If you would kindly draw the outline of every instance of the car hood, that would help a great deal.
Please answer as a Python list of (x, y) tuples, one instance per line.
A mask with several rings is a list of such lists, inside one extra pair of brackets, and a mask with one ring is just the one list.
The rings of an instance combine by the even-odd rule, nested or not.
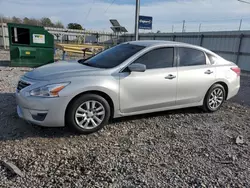
[(45, 80), (58, 79), (62, 78), (78, 76), (89, 75), (93, 75), (93, 72), (101, 72), (106, 69), (102, 69), (85, 65), (81, 64), (76, 61), (70, 62), (65, 61), (61, 61), (59, 62), (55, 62), (51, 64), (45, 65), (37, 68), (25, 74), (24, 76), (31, 79), (38, 80)]

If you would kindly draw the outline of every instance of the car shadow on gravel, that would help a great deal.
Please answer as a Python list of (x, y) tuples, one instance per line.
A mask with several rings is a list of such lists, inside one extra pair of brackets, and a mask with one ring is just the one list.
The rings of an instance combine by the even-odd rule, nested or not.
[(0, 66), (6, 66), (6, 67), (10, 66), (10, 61), (4, 60), (0, 60)]
[(197, 107), (190, 107), (192, 108), (187, 108), (172, 110), (170, 110), (158, 112), (143, 114), (130, 116), (122, 117), (114, 119), (111, 120), (111, 124), (119, 123), (120, 122), (125, 122), (135, 120), (145, 119), (155, 117), (162, 117), (160, 116), (169, 117), (170, 115), (183, 114), (181, 115), (190, 114), (197, 114), (206, 113), (201, 109), (203, 108)]
[[(0, 140), (4, 141), (11, 140), (17, 140), (36, 137), (43, 138), (53, 138), (70, 137), (78, 134), (72, 131), (68, 127), (56, 128), (51, 128), (32, 125), (23, 120), (19, 118), (16, 112), (16, 108), (15, 95), (14, 93), (0, 93)], [(108, 126), (112, 126), (120, 122), (128, 122), (133, 120), (137, 120), (154, 117), (163, 116), (167, 117), (172, 114), (181, 114), (200, 113), (204, 112), (199, 108), (186, 108), (188, 109), (183, 109), (170, 111), (166, 111), (154, 113), (124, 117), (111, 120)]]
[[(34, 137), (43, 138), (59, 138), (75, 136), (80, 134), (71, 131), (68, 127), (56, 128), (51, 128), (32, 125), (19, 118), (16, 112), (16, 108), (15, 93), (1, 93), (0, 89), (0, 141), (3, 140), (5, 141), (10, 140), (17, 140), (29, 138), (36, 138)], [(140, 120), (144, 119), (146, 120), (150, 118), (157, 117), (164, 117), (168, 118), (172, 115), (179, 115), (198, 114), (202, 114), (205, 112), (201, 108), (197, 107), (190, 108), (186, 108), (182, 109), (165, 111), (153, 113), (123, 117), (111, 120), (109, 126), (119, 126), (119, 123), (128, 122), (135, 120)], [(232, 102), (240, 103), (240, 99), (233, 99)]]
[(32, 125), (19, 118), (16, 112), (16, 107), (15, 94), (13, 93), (0, 93), (0, 140), (9, 140), (22, 139), (36, 137), (46, 138), (65, 137), (69, 137), (75, 133), (70, 132), (67, 127), (59, 128), (51, 128), (43, 127)]

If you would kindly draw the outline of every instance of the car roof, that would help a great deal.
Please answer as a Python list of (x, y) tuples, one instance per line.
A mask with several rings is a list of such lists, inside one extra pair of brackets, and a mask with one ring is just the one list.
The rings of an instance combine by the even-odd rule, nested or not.
[(204, 51), (205, 52), (209, 53), (218, 57), (221, 57), (217, 54), (216, 54), (213, 52), (205, 48), (195, 45), (179, 42), (172, 41), (156, 40), (142, 40), (138, 41), (133, 41), (127, 42), (127, 43), (135, 45), (143, 46), (147, 47), (156, 46), (170, 46), (185, 47), (192, 48)]
[(175, 45), (184, 44), (180, 42), (171, 41), (155, 40), (140, 40), (138, 41), (132, 41), (128, 42), (128, 43), (136, 45), (144, 46), (148, 47), (149, 46), (164, 45)]

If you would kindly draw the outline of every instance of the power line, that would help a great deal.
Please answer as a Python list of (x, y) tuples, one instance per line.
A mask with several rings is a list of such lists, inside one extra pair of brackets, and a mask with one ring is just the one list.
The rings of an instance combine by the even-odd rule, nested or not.
[[(45, 6), (52, 5), (50, 6), (55, 6), (57, 5), (58, 7), (58, 2), (53, 2), (49, 0), (45, 1), (45, 0), (41, 2), (42, 1), (34, 0), (22, 0), (22, 2), (19, 1), (21, 0), (9, 0), (3, 3), (6, 3), (18, 5), (30, 5)], [(65, 5), (76, 6), (83, 5), (83, 2), (78, 0), (72, 0), (69, 2), (60, 2), (60, 5)], [(1, 3), (1, 0), (0, 1)]]
[(87, 19), (90, 13), (95, 2), (95, 0), (93, 0), (92, 4), (84, 20), (85, 21), (87, 21)]
[(113, 0), (109, 6), (107, 8), (104, 13), (104, 15), (113, 4), (114, 4), (115, 0)]
[[(242, 19), (243, 20), (249, 20), (250, 18), (250, 17), (247, 18), (246, 16), (245, 18), (243, 17), (239, 18), (234, 18), (230, 19), (230, 18), (221, 19), (201, 20), (186, 20), (187, 23), (213, 23), (220, 22), (224, 22), (228, 21), (226, 22), (234, 21), (236, 22), (237, 20), (237, 22)], [(169, 20), (164, 22), (168, 22), (172, 24), (179, 24), (183, 22), (179, 21), (173, 21)]]
[(250, 2), (248, 1), (243, 0), (239, 0), (237, 1), (245, 3), (250, 4)]

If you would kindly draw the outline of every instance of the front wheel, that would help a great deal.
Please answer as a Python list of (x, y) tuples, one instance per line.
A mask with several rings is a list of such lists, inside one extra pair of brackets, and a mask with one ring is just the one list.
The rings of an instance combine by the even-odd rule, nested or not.
[(221, 106), (223, 103), (225, 99), (225, 90), (223, 86), (219, 84), (215, 84), (210, 88), (205, 97), (203, 105), (203, 109), (208, 112), (214, 112), (218, 110)]
[(110, 107), (107, 101), (102, 97), (98, 95), (94, 94), (84, 94), (70, 103), (66, 113), (66, 122), (69, 127), (80, 133), (87, 134), (95, 132), (103, 128), (108, 122), (110, 115)]

